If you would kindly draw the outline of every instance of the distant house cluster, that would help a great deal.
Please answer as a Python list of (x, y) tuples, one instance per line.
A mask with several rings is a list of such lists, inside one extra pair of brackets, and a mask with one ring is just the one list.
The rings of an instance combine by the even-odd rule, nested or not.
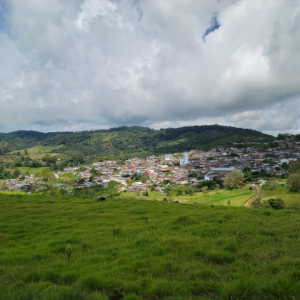
[[(95, 163), (85, 166), (86, 170), (78, 173), (79, 167), (72, 167), (64, 169), (64, 171), (55, 173), (57, 178), (64, 173), (76, 174), (81, 179), (81, 183), (76, 184), (77, 188), (91, 187), (94, 184), (88, 181), (92, 174), (92, 169), (97, 170), (99, 175), (94, 176), (94, 181), (97, 185), (101, 185), (107, 188), (109, 181), (115, 181), (121, 184), (120, 190), (125, 190), (136, 192), (147, 189), (155, 183), (157, 186), (156, 190), (159, 194), (163, 192), (163, 188), (159, 187), (162, 183), (172, 182), (176, 184), (187, 184), (194, 185), (205, 180), (220, 179), (233, 170), (238, 169), (242, 170), (246, 169), (251, 172), (264, 172), (273, 174), (277, 176), (285, 176), (287, 173), (286, 165), (293, 160), (298, 160), (300, 155), (300, 143), (288, 140), (276, 141), (273, 148), (267, 147), (268, 143), (265, 143), (266, 146), (264, 150), (254, 142), (250, 142), (246, 146), (242, 147), (236, 145), (226, 148), (215, 148), (208, 151), (194, 150), (183, 153), (175, 153), (158, 156), (150, 156), (145, 159), (141, 159), (137, 157), (126, 160), (122, 166), (119, 161), (109, 160)], [(34, 184), (34, 177), (31, 175), (24, 178), (10, 179), (3, 181), (6, 189), (23, 190), (39, 189), (43, 187), (43, 181), (38, 184)], [(136, 180), (132, 181), (132, 177), (135, 173), (145, 175), (141, 181)], [(67, 185), (60, 188), (69, 188)], [(196, 176), (189, 176), (192, 174), (196, 174)]]

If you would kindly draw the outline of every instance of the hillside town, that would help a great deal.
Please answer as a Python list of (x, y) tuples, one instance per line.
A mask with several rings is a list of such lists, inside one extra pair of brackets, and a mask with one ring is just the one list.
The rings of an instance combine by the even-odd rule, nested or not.
[[(208, 180), (222, 180), (223, 177), (234, 169), (239, 169), (243, 171), (258, 175), (263, 178), (268, 174), (275, 178), (286, 178), (288, 165), (292, 161), (298, 160), (300, 155), (300, 143), (287, 139), (273, 142), (271, 148), (269, 143), (265, 143), (264, 151), (254, 143), (247, 143), (247, 147), (242, 147), (234, 144), (228, 148), (215, 148), (206, 152), (198, 150), (193, 150), (188, 152), (169, 154), (158, 156), (150, 156), (145, 159), (135, 157), (122, 162), (115, 160), (110, 160), (95, 162), (91, 165), (71, 167), (65, 168), (64, 171), (54, 173), (56, 178), (60, 178), (62, 174), (67, 173), (76, 175), (79, 179), (75, 183), (76, 188), (90, 187), (96, 184), (106, 187), (110, 181), (115, 181), (121, 184), (120, 190), (127, 190), (133, 192), (137, 192), (147, 189), (155, 183), (157, 192), (162, 192), (160, 185), (169, 183), (173, 183), (178, 185), (187, 184), (193, 185)], [(15, 179), (9, 179), (2, 181), (2, 189), (11, 190), (29, 190), (42, 188), (44, 182), (36, 180), (35, 176), (33, 174), (26, 176), (20, 176)], [(134, 174), (144, 175), (143, 180), (132, 180)], [(68, 188), (68, 185), (60, 184), (61, 189)], [(93, 183), (90, 181), (92, 175)]]

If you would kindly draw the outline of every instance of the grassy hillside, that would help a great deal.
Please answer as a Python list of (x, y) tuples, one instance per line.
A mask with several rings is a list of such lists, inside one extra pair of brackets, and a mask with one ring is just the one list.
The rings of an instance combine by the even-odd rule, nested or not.
[(298, 192), (294, 192), (289, 190), (287, 186), (265, 185), (263, 188), (263, 195), (262, 200), (267, 200), (271, 198), (278, 198), (283, 200), (287, 206), (299, 205), (300, 208), (300, 193)]
[(39, 144), (43, 141), (49, 138), (51, 138), (55, 136), (60, 133), (55, 132), (51, 133), (46, 133), (34, 131), (30, 131), (18, 130), (20, 131), (16, 131), (9, 133), (0, 133), (0, 149), (6, 153), (17, 150), (33, 147)]
[(62, 153), (76, 149), (76, 151), (85, 156), (97, 155), (108, 156), (127, 156), (157, 154), (171, 153), (194, 149), (208, 149), (212, 147), (222, 147), (230, 145), (234, 142), (242, 143), (252, 141), (260, 142), (273, 141), (274, 137), (249, 129), (245, 129), (216, 125), (210, 125), (208, 126), (193, 126), (178, 128), (172, 128), (157, 130), (138, 126), (113, 128), (108, 130), (85, 131), (68, 134), (60, 134), (52, 138), (43, 141), (43, 145), (63, 145), (58, 151)]
[[(57, 152), (58, 150), (61, 146), (62, 145), (54, 146), (48, 145), (50, 146), (37, 145), (37, 146), (30, 148), (27, 149), (27, 154), (30, 155), (36, 155), (41, 154), (54, 152), (54, 154), (56, 150)], [(21, 155), (25, 155), (25, 149), (18, 151)]]
[(16, 169), (20, 170), (21, 174), (25, 176), (25, 175), (36, 174), (41, 174), (41, 172), (45, 169), (49, 169), (49, 167), (32, 168), (28, 167), (19, 167)]
[[(181, 196), (172, 196), (172, 200), (187, 203), (193, 204), (195, 203), (199, 204), (216, 205), (221, 205), (223, 206), (227, 204), (230, 199), (230, 205), (233, 206), (242, 207), (244, 203), (254, 195), (253, 191), (246, 188), (242, 189), (228, 190), (223, 189), (217, 192), (215, 191), (210, 191), (208, 196), (206, 196), (201, 192), (190, 195), (186, 194)], [(161, 201), (167, 196), (164, 194), (158, 194), (154, 192), (148, 192), (149, 197), (142, 197), (145, 199), (157, 200)], [(141, 198), (134, 193), (127, 192), (121, 194), (120, 198), (125, 199), (137, 199)], [(300, 197), (300, 193), (296, 193), (299, 197)]]
[(64, 198), (12, 195), (0, 194), (0, 298), (9, 300), (26, 299), (59, 299), (63, 300), (76, 299), (179, 299), (298, 299), (300, 292), (300, 260), (298, 255), (300, 243), (300, 212), (293, 210), (273, 211), (261, 209), (257, 210), (233, 207), (180, 204), (152, 201), (114, 199), (98, 203), (86, 198)]
[(75, 150), (77, 155), (86, 156), (122, 157), (131, 156), (145, 156), (151, 154), (159, 154), (179, 152), (194, 149), (200, 149), (204, 150), (214, 147), (225, 147), (234, 142), (243, 143), (253, 141), (260, 142), (273, 141), (273, 137), (254, 130), (216, 125), (207, 125), (203, 126), (191, 126), (179, 128), (171, 128), (156, 130), (145, 127), (136, 126), (126, 127), (126, 126), (104, 130), (98, 130), (75, 132), (72, 133), (68, 132), (44, 133), (32, 131), (16, 131), (11, 133), (5, 134), (0, 133), (0, 150), (2, 155), (19, 150), (23, 156), (25, 148), (29, 148), (29, 154), (37, 154), (49, 152), (65, 154), (71, 156)]

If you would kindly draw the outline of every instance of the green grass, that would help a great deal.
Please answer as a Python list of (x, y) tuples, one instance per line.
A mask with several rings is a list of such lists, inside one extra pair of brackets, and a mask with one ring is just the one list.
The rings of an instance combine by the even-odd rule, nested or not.
[(39, 174), (45, 169), (49, 169), (49, 167), (32, 168), (28, 167), (17, 167), (19, 168), (16, 168), (20, 170), (22, 175), (25, 175), (29, 173), (30, 174), (36, 174), (40, 173)]
[[(30, 148), (27, 149), (28, 156), (29, 155), (33, 155), (38, 154), (49, 153), (54, 149), (56, 149), (62, 147), (62, 145), (57, 146), (49, 146), (37, 145), (37, 146)], [(25, 149), (22, 150), (14, 151), (11, 153), (19, 152), (22, 154), (20, 155), (25, 155)]]
[[(12, 195), (1, 193), (0, 201), (0, 299), (12, 300), (41, 299), (152, 299), (246, 299), (299, 299), (300, 289), (300, 260), (299, 256), (300, 236), (300, 213), (295, 210), (287, 210), (279, 211), (239, 207), (196, 205), (114, 198), (104, 202), (95, 202), (88, 198), (56, 197), (41, 197), (18, 194)], [(65, 251), (67, 244), (71, 244), (71, 254), (69, 259)]]
[(265, 185), (263, 188), (263, 195), (262, 200), (267, 200), (271, 198), (277, 198), (282, 199), (285, 203), (285, 205), (291, 205), (300, 204), (300, 193), (298, 192), (293, 192), (288, 190), (287, 186), (283, 185), (284, 186), (278, 185)]
[[(227, 205), (228, 200), (230, 200), (231, 206), (242, 206), (250, 198), (254, 195), (253, 191), (246, 188), (241, 189), (236, 189), (231, 191), (223, 189), (217, 193), (214, 191), (210, 191), (208, 196), (204, 196), (202, 192), (192, 195), (172, 196), (173, 201), (180, 200), (188, 200), (187, 203), (193, 203), (197, 202), (199, 204), (204, 204), (223, 205), (221, 206)], [(162, 200), (167, 196), (164, 194), (159, 194), (152, 192), (148, 192), (150, 196), (144, 199), (153, 200)], [(138, 198), (137, 193), (124, 192), (121, 197), (126, 199), (131, 198)], [(179, 186), (178, 189), (182, 189)], [(139, 195), (142, 195), (141, 191)]]

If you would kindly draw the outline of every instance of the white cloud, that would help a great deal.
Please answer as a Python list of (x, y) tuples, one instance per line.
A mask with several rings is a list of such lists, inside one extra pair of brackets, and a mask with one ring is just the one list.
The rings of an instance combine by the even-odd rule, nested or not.
[[(12, 0), (9, 18), (10, 32), (4, 27), (0, 34), (0, 50), (3, 62), (0, 67), (0, 131), (21, 128), (45, 130), (62, 130), (95, 128), (121, 125), (174, 126), (188, 124), (228, 124), (241, 127), (247, 127), (270, 132), (299, 130), (298, 109), (300, 90), (300, 63), (299, 59), (300, 41), (300, 1), (268, 0), (181, 1), (105, 0)], [(211, 19), (216, 15), (221, 28), (208, 34), (204, 41), (202, 37), (211, 24)]]

